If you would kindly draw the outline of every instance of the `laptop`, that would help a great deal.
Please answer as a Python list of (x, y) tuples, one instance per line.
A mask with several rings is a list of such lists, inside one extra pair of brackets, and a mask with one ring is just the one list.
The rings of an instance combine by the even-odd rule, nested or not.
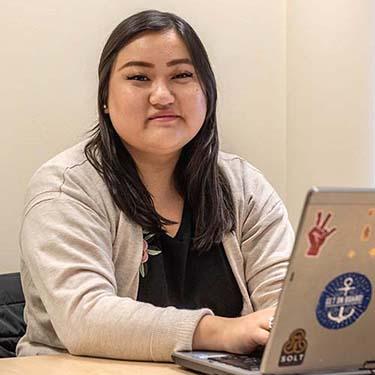
[(293, 374), (315, 373), (351, 375), (356, 374), (375, 374), (375, 193), (375, 189), (340, 189), (312, 188), (307, 195), (297, 232), (295, 243), (283, 288), (268, 341), (262, 355), (235, 355), (223, 352), (210, 352), (194, 351), (173, 353), (172, 357), (175, 362), (183, 367), (207, 374), (247, 375), (252, 374)]

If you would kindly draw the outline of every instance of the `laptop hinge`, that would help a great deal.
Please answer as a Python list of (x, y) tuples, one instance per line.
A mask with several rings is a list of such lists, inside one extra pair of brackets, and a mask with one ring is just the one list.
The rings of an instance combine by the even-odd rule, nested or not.
[(364, 362), (363, 367), (360, 369), (369, 370), (370, 370), (371, 374), (374, 374), (375, 375), (375, 360), (371, 360)]

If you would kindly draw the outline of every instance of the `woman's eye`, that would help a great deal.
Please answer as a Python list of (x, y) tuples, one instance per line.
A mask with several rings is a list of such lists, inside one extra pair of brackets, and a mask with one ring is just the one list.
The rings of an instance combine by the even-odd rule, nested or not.
[(189, 78), (193, 76), (193, 73), (185, 72), (187, 73), (181, 73), (176, 75), (174, 78), (180, 79), (180, 78), (184, 79), (182, 78)]
[(127, 79), (130, 80), (142, 81), (146, 81), (149, 80), (148, 77), (147, 77), (143, 75), (136, 75), (132, 76), (127, 76)]
[[(127, 81), (128, 80), (143, 81), (148, 81), (150, 80), (147, 76), (138, 74), (140, 75), (126, 76)], [(183, 73), (181, 73), (174, 76), (173, 79), (182, 79), (189, 78), (193, 76), (193, 73), (187, 72)]]

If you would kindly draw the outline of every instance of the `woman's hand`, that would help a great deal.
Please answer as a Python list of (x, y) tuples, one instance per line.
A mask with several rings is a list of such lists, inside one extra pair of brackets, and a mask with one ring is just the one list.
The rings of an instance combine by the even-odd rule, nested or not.
[(236, 318), (226, 318), (208, 315), (203, 317), (196, 328), (193, 339), (193, 350), (206, 350), (225, 351), (233, 353), (243, 354), (250, 353), (259, 346), (265, 345), (269, 336), (269, 321), (275, 312), (275, 308), (269, 308), (260, 310), (245, 316)]

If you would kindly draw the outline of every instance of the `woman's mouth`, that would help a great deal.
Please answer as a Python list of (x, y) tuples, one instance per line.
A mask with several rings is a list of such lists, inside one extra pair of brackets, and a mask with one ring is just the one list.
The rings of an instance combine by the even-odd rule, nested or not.
[(155, 117), (150, 119), (151, 121), (164, 122), (168, 122), (173, 121), (179, 118), (179, 116), (158, 116), (160, 117)]

